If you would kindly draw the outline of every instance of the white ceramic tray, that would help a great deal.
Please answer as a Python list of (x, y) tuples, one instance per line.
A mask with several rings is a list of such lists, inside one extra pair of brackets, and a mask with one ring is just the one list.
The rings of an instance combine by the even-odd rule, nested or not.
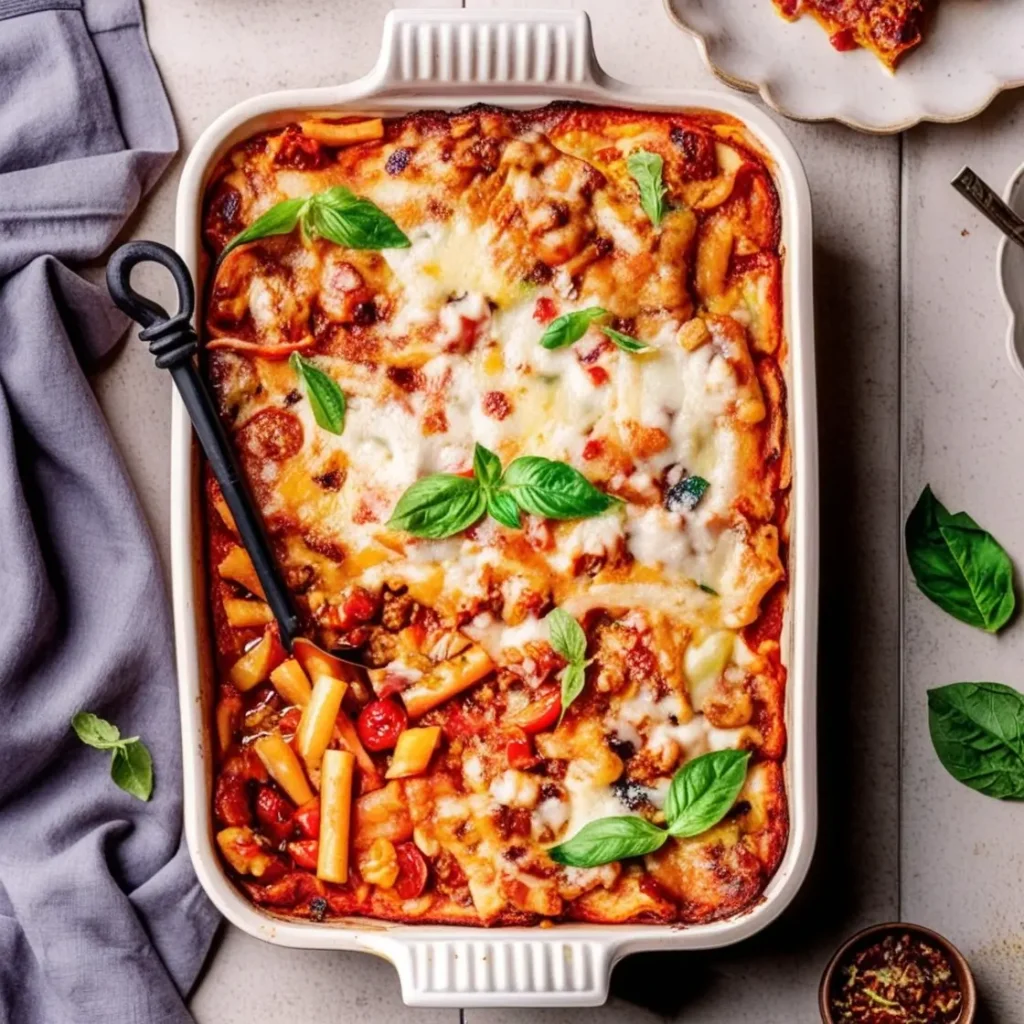
[(380, 60), (367, 77), (342, 86), (274, 93), (251, 99), (224, 114), (202, 134), (183, 169), (176, 211), (176, 247), (195, 275), (199, 266), (201, 201), (207, 172), (230, 144), (252, 133), (296, 119), (312, 109), (390, 115), (417, 109), (453, 109), (475, 101), (528, 109), (560, 98), (650, 109), (715, 108), (744, 120), (774, 161), (782, 208), (785, 324), (790, 356), (786, 367), (794, 469), (789, 607), (783, 631), (783, 651), (789, 674), (787, 713), (789, 744), (786, 772), (791, 821), (789, 844), (780, 867), (758, 905), (731, 919), (693, 927), (561, 925), (548, 929), (394, 925), (360, 918), (326, 925), (287, 920), (256, 909), (225, 876), (215, 850), (210, 810), (211, 760), (209, 701), (212, 690), (199, 501), (199, 460), (184, 409), (175, 394), (172, 418), (172, 573), (184, 756), (186, 837), (198, 877), (216, 906), (234, 925), (267, 941), (293, 947), (359, 950), (383, 956), (396, 965), (407, 1004), (437, 1006), (502, 1006), (597, 1005), (606, 1001), (611, 968), (624, 955), (650, 949), (704, 949), (738, 942), (761, 929), (778, 915), (800, 887), (811, 858), (817, 828), (815, 735), (818, 535), (818, 488), (811, 265), (811, 217), (808, 185), (795, 152), (774, 122), (743, 99), (719, 93), (638, 89), (610, 79), (596, 66), (587, 15), (570, 12), (445, 11), (394, 11), (387, 16)]
[[(1005, 236), (1001, 240), (997, 265), (1001, 291), (1009, 316), (1007, 336), (1007, 353), (1011, 363), (1020, 378), (1024, 382), (1024, 249)], [(1003, 197), (1009, 206), (1020, 216), (1024, 217), (1024, 163), (1012, 176)]]
[(671, 18), (693, 35), (708, 66), (719, 78), (739, 89), (758, 93), (770, 107), (789, 117), (804, 120), (836, 120), (863, 131), (883, 133), (898, 132), (922, 121), (950, 122), (968, 119), (981, 112), (1001, 90), (1024, 85), (1024, 3), (1019, 0), (942, 0), (921, 45), (905, 57), (894, 75), (865, 50), (840, 53), (833, 49), (824, 30), (808, 15), (791, 24), (779, 16), (771, 0), (664, 0)]

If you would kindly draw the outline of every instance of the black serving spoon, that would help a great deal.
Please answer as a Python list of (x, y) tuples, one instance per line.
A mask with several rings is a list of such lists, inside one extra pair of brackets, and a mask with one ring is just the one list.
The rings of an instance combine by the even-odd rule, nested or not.
[[(278, 569), (264, 524), (246, 481), (237, 456), (218, 415), (211, 393), (197, 370), (194, 359), (200, 343), (191, 323), (195, 307), (195, 289), (188, 269), (177, 253), (166, 245), (150, 241), (132, 241), (116, 249), (107, 266), (107, 286), (114, 301), (121, 310), (144, 328), (138, 337), (148, 343), (158, 368), (169, 370), (248, 553), (278, 625), (283, 645), (304, 664), (310, 653), (328, 661), (343, 678), (363, 689), (356, 665), (325, 651), (301, 634), (301, 624), (295, 603)], [(178, 310), (172, 317), (157, 303), (134, 290), (130, 281), (132, 269), (143, 263), (154, 263), (168, 270), (177, 286)]]

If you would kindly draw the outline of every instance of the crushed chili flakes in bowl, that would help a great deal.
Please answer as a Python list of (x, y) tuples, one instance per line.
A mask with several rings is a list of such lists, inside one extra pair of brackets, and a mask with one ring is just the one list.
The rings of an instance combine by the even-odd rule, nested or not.
[(956, 949), (939, 935), (917, 926), (893, 924), (870, 929), (854, 937), (839, 950), (827, 968), (822, 982), (821, 999), (822, 1018), (829, 1024), (970, 1024), (974, 1016), (975, 993), (969, 967)]

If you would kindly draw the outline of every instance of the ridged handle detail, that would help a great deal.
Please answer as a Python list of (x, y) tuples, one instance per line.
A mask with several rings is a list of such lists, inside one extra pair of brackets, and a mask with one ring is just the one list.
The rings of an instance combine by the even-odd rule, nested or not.
[(601, 75), (594, 56), (589, 18), (584, 12), (554, 11), (535, 13), (508, 11), (429, 11), (399, 10), (390, 12), (385, 20), (383, 50), (376, 71), (385, 87), (401, 87), (423, 82), (477, 85), (518, 83), (523, 85), (568, 88), (592, 83)]
[(543, 940), (502, 939), (405, 941), (382, 943), (379, 951), (395, 963), (401, 980), (403, 1001), (412, 1006), (451, 1005), (454, 994), (463, 1007), (528, 1006), (597, 1006), (607, 1001), (611, 964), (608, 944), (584, 940), (560, 940), (549, 932)]

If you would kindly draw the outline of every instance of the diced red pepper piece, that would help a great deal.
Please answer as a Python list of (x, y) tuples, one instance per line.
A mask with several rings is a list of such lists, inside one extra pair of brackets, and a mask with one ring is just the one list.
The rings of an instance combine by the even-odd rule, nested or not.
[(314, 872), (317, 868), (319, 845), (318, 839), (305, 839), (288, 843), (287, 850), (292, 859), (297, 866)]
[(531, 740), (521, 728), (517, 728), (510, 733), (506, 745), (506, 757), (509, 768), (525, 771), (533, 767), (541, 760), (534, 753)]
[(292, 819), (295, 827), (306, 839), (318, 839), (320, 831), (320, 806), (318, 798), (301, 805), (295, 812)]

